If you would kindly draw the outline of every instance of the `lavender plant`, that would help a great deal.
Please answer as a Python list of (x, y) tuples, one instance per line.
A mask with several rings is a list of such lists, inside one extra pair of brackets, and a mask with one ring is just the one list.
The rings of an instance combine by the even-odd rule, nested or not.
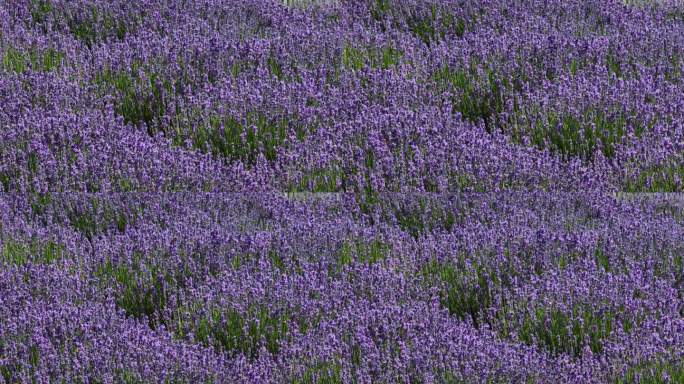
[(634, 383), (674, 383), (684, 381), (684, 206), (679, 194), (684, 188), (684, 10), (678, 1), (443, 0), (283, 1), (276, 0), (128, 1), (0, 0), (0, 382), (249, 383)]

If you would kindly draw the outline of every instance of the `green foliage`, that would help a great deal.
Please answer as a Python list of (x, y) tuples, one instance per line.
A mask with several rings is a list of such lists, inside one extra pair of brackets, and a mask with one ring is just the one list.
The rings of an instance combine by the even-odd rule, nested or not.
[(269, 72), (279, 80), (283, 79), (283, 72), (282, 67), (278, 61), (274, 56), (270, 55), (267, 59), (267, 66), (269, 70)]
[(447, 172), (449, 182), (449, 186), (452, 190), (460, 192), (467, 191), (484, 192), (488, 190), (482, 183), (477, 181), (474, 177), (465, 173), (455, 172), (449, 169)]
[(369, 170), (365, 169), (366, 174), (365, 177), (365, 182), (360, 185), (354, 185), (354, 193), (355, 199), (359, 207), (361, 214), (366, 216), (372, 223), (374, 223), (373, 212), (382, 206), (379, 193), (373, 189), (370, 179)]
[[(470, 379), (470, 380), (462, 378), (452, 372), (446, 371), (448, 372), (437, 372), (439, 378), (438, 382), (444, 384), (468, 384), (474, 382), (475, 379)], [(491, 377), (481, 383), (485, 384), (502, 384), (510, 382), (510, 378), (503, 376), (496, 376), (495, 377)], [(525, 381), (518, 381), (521, 383), (529, 384), (538, 383), (538, 380), (531, 376), (528, 376)]]
[(199, 313), (193, 313), (197, 309), (188, 307), (180, 309), (187, 312), (195, 320), (191, 322), (183, 320), (186, 315), (180, 314), (177, 320), (179, 325), (175, 331), (177, 336), (182, 337), (191, 333), (194, 335), (194, 340), (203, 344), (234, 355), (241, 354), (250, 359), (256, 359), (263, 345), (269, 353), (276, 354), (280, 351), (280, 343), (288, 334), (288, 324), (290, 317), (288, 313), (271, 311), (267, 307), (253, 305), (244, 313), (233, 309), (215, 307), (205, 312)]
[[(469, 255), (461, 253), (453, 260), (442, 262), (432, 260), (422, 266), (419, 273), (427, 284), (441, 286), (440, 297), (440, 304), (452, 314), (463, 320), (470, 320), (476, 328), (488, 323), (502, 338), (510, 338), (513, 324), (508, 316), (512, 309), (506, 299), (505, 291), (509, 290), (514, 286), (514, 282), (526, 279), (532, 274), (542, 275), (549, 266), (534, 261), (528, 250), (523, 248), (512, 251), (507, 247), (503, 251), (502, 257), (496, 256), (493, 250), (481, 250)], [(519, 261), (524, 261), (524, 265), (519, 265)]]
[[(114, 111), (123, 117), (125, 123), (146, 127), (149, 134), (154, 135), (160, 131), (172, 137), (174, 145), (184, 145), (184, 139), (190, 135), (194, 147), (220, 155), (228, 155), (236, 149), (230, 146), (240, 140), (241, 127), (237, 120), (228, 117), (224, 119), (227, 126), (225, 137), (219, 130), (219, 125), (225, 122), (218, 116), (210, 116), (206, 122), (193, 129), (194, 121), (186, 121), (181, 118), (193, 117), (189, 113), (169, 110), (170, 99), (183, 97), (182, 91), (191, 80), (184, 76), (171, 80), (161, 76), (152, 65), (134, 62), (128, 70), (119, 70), (115, 71), (107, 69), (97, 74), (93, 80), (102, 93), (114, 93), (115, 98)], [(259, 137), (264, 142), (268, 156), (272, 156), (272, 143), (281, 137)], [(263, 129), (264, 117), (260, 116), (254, 121), (259, 129)], [(246, 151), (252, 150), (257, 143), (249, 143), (252, 138), (248, 132), (246, 140), (250, 146)], [(176, 117), (169, 123), (165, 122), (165, 117), (170, 114)], [(249, 115), (246, 123), (252, 123)]]
[[(20, 371), (21, 367), (17, 364), (10, 365), (8, 364), (4, 364), (0, 365), (0, 377), (1, 377), (5, 380), (3, 381), (9, 383), (13, 381), (14, 373)], [(1, 355), (0, 355), (1, 358), (3, 356)]]
[[(114, 382), (125, 384), (146, 384), (151, 382), (150, 379), (146, 379), (137, 372), (127, 369), (122, 369), (118, 368), (114, 370)], [(163, 382), (159, 383), (170, 384), (192, 384), (197, 381), (190, 381), (189, 379), (177, 377), (176, 375), (181, 376), (183, 372), (175, 371), (174, 376), (165, 378)], [(213, 382), (214, 378), (208, 378), (201, 383), (209, 384)], [(97, 379), (94, 383), (100, 384), (104, 382)]]
[(121, 41), (125, 36), (131, 32), (125, 20), (119, 19), (107, 12), (104, 12), (92, 4), (89, 12), (76, 15), (67, 15), (66, 20), (69, 32), (77, 39), (83, 42), (88, 48), (92, 48), (95, 44), (110, 37), (115, 37)]
[(2, 65), (4, 70), (9, 72), (22, 73), (26, 70), (26, 65), (24, 56), (21, 52), (12, 48), (8, 48), (5, 52), (2, 59)]
[[(97, 39), (96, 25), (95, 23), (96, 17), (93, 17), (94, 20), (88, 19), (80, 21), (70, 20), (69, 27), (70, 32), (79, 40), (83, 41), (90, 48)], [(96, 8), (93, 8), (93, 13), (97, 14), (96, 13)]]
[(69, 216), (69, 221), (72, 227), (76, 230), (84, 235), (87, 239), (92, 239), (95, 234), (99, 232), (99, 229), (95, 218), (95, 214), (89, 212), (79, 213), (74, 212), (70, 212)]
[[(682, 70), (684, 67), (684, 55), (678, 51), (672, 53), (669, 59), (669, 64), (665, 71), (665, 79), (670, 82), (675, 84), (679, 84), (682, 78)], [(684, 15), (684, 11), (680, 11), (683, 15)], [(684, 20), (684, 17), (681, 19)]]
[(136, 216), (127, 214), (123, 209), (113, 206), (104, 199), (92, 196), (88, 200), (88, 204), (78, 207), (73, 205), (64, 207), (68, 224), (77, 231), (83, 235), (89, 240), (98, 234), (111, 230), (116, 230), (121, 233), (125, 232), (126, 228), (136, 220)]
[(172, 277), (157, 267), (142, 261), (142, 254), (136, 253), (132, 264), (114, 263), (108, 260), (97, 268), (95, 275), (105, 284), (114, 284), (117, 292), (115, 302), (127, 315), (139, 319), (145, 317), (152, 328), (166, 322), (163, 315), (168, 301), (168, 287), (173, 281)]
[(378, 21), (382, 21), (385, 17), (389, 15), (391, 11), (391, 7), (390, 0), (374, 0), (370, 2), (369, 12), (373, 20)]
[(463, 320), (470, 319), (477, 329), (485, 322), (490, 323), (486, 316), (486, 312), (492, 305), (492, 291), (490, 275), (481, 267), (476, 267), (475, 271), (469, 271), (466, 267), (465, 263), (462, 259), (458, 265), (447, 263), (429, 262), (421, 268), (421, 275), (426, 277), (430, 281), (436, 281), (443, 285), (444, 289), (441, 294), (440, 304), (452, 314)]
[(37, 173), (38, 167), (38, 157), (36, 153), (31, 151), (28, 155), (27, 163), (27, 167), (30, 174), (33, 175)]
[(342, 384), (343, 382), (341, 376), (341, 367), (339, 364), (331, 362), (319, 362), (310, 366), (309, 366), (300, 378), (292, 378), (290, 381), (291, 384)]
[(424, 197), (420, 197), (407, 203), (397, 204), (383, 205), (384, 214), (389, 222), (395, 222), (404, 231), (408, 233), (416, 239), (425, 234), (439, 229), (447, 231), (451, 231), (456, 222), (457, 218), (454, 213), (439, 202)]
[(10, 352), (7, 356), (5, 350), (4, 340), (0, 340), (0, 381), (8, 383), (13, 383), (20, 382), (20, 377), (30, 377), (34, 375), (41, 362), (40, 350), (36, 344), (29, 340), (29, 335), (25, 333), (16, 336), (19, 336), (17, 341), (26, 346), (26, 355), (21, 356), (23, 361), (17, 361), (16, 356)]
[(353, 69), (358, 70), (362, 68), (364, 64), (364, 57), (362, 51), (359, 50), (349, 45), (345, 45), (342, 52), (342, 63), (344, 67)]
[(398, 64), (403, 56), (403, 52), (389, 45), (385, 45), (377, 50), (370, 50), (369, 56), (371, 65), (371, 67), (379, 68), (384, 69), (388, 69)]
[(271, 262), (271, 264), (281, 271), (285, 271), (286, 267), (286, 266), (284, 261), (275, 249), (270, 249), (267, 253), (268, 257)]
[(346, 240), (344, 241), (336, 253), (337, 267), (338, 269), (353, 262), (372, 264), (379, 262), (387, 258), (387, 257), (391, 251), (391, 246), (388, 244), (378, 239), (368, 240), (357, 238), (358, 239)]
[(25, 52), (12, 47), (7, 47), (2, 54), (2, 70), (19, 74), (29, 71), (38, 72), (50, 72), (56, 70), (62, 65), (64, 58), (64, 54), (56, 50), (49, 48), (43, 50), (33, 49)]
[(230, 72), (233, 78), (236, 79), (238, 76), (240, 72), (240, 62), (236, 60), (231, 65)]
[(623, 184), (623, 191), (628, 192), (681, 192), (684, 188), (684, 166), (676, 163), (667, 163), (659, 165), (653, 166), (641, 171), (633, 178), (626, 179)]
[[(567, 157), (579, 157), (590, 160), (596, 149), (600, 149), (607, 158), (614, 157), (616, 145), (620, 143), (631, 125), (637, 138), (653, 126), (653, 121), (641, 121), (627, 112), (619, 110), (607, 110), (596, 107), (587, 107), (579, 114), (551, 111), (545, 112), (541, 118), (530, 120), (530, 112), (520, 110), (518, 101), (514, 97), (512, 114), (506, 118), (502, 117), (513, 91), (519, 91), (517, 84), (522, 80), (515, 80), (489, 69), (485, 69), (483, 73), (477, 70), (478, 63), (474, 60), (468, 67), (456, 68), (445, 66), (433, 73), (430, 78), (439, 92), (448, 91), (452, 93), (452, 109), (461, 115), (463, 119), (476, 123), (482, 121), (488, 133), (498, 129), (511, 135), (515, 142), (520, 142), (522, 136), (529, 136), (532, 144), (539, 148), (548, 148)], [(607, 64), (613, 73), (623, 76), (620, 65), (615, 58)], [(573, 77), (577, 70), (578, 63), (573, 60), (570, 64), (570, 71)]]
[(440, 376), (440, 382), (444, 383), (445, 384), (464, 384), (463, 380), (457, 378), (457, 377), (454, 373), (450, 372), (442, 372)]
[(652, 384), (679, 383), (684, 383), (684, 366), (679, 362), (657, 361), (647, 362), (634, 366), (629, 367), (624, 375), (614, 380), (614, 384), (626, 384), (631, 383)]
[(575, 261), (581, 257), (581, 254), (578, 252), (573, 252), (569, 253), (564, 253), (559, 256), (557, 260), (557, 264), (559, 269), (561, 270), (565, 270), (568, 266), (570, 264)]
[(123, 192), (132, 192), (134, 189), (134, 185), (130, 178), (125, 177), (121, 177), (116, 180), (118, 181), (113, 184), (118, 186), (120, 191)]
[(576, 58), (573, 58), (570, 62), (569, 67), (569, 71), (571, 76), (573, 77), (576, 75), (578, 68), (578, 62)]
[[(379, 46), (372, 45), (363, 47), (354, 46), (347, 42), (345, 42), (342, 48), (340, 56), (335, 62), (330, 71), (326, 72), (326, 82), (335, 84), (339, 81), (342, 70), (347, 70), (358, 71), (364, 68), (388, 70), (399, 64), (403, 56), (403, 52), (395, 48), (389, 43)], [(362, 78), (362, 82), (366, 81)]]
[(431, 42), (437, 39), (437, 32), (434, 27), (432, 23), (434, 21), (426, 18), (410, 18), (408, 21), (409, 30), (421, 40), (429, 46)]
[(467, 30), (466, 27), (466, 22), (461, 19), (457, 19), (454, 26), (456, 36), (460, 38), (464, 35)]
[[(258, 63), (252, 60), (246, 60), (234, 59), (230, 65), (230, 66), (227, 70), (231, 75), (233, 79), (237, 79), (241, 73), (251, 71), (255, 69), (258, 65)], [(269, 69), (273, 75), (274, 71), (278, 71), (282, 68), (277, 61), (273, 61), (274, 67)], [(267, 60), (267, 67), (270, 60), (275, 60), (274, 56), (270, 56)]]
[(29, 363), (33, 369), (37, 368), (40, 364), (40, 354), (37, 346), (32, 344), (29, 348)]
[(360, 345), (355, 343), (351, 347), (351, 360), (350, 358), (353, 367), (358, 368), (361, 364), (362, 359), (361, 361), (362, 354)]
[[(271, 118), (261, 112), (250, 111), (240, 120), (232, 116), (211, 115), (204, 124), (197, 126), (194, 131), (190, 133), (193, 147), (200, 150), (211, 153), (220, 158), (224, 158), (231, 161), (238, 160), (251, 164), (256, 161), (259, 154), (263, 154), (267, 161), (276, 160), (278, 148), (286, 142), (290, 125), (288, 119), (284, 117), (276, 118)], [(296, 126), (297, 135), (303, 137), (306, 133), (305, 127)]]
[(29, 6), (32, 21), (36, 24), (40, 24), (46, 21), (49, 15), (53, 13), (53, 9), (49, 0), (31, 0)]
[(356, 48), (346, 43), (342, 50), (341, 62), (344, 68), (355, 70), (359, 70), (363, 68), (367, 65), (371, 68), (376, 69), (389, 69), (398, 64), (403, 56), (403, 52), (387, 44), (381, 47), (370, 46), (364, 49)]
[(91, 4), (85, 12), (70, 12), (68, 8), (62, 7), (53, 7), (51, 0), (31, 0), (29, 4), (29, 10), (33, 24), (42, 28), (44, 34), (48, 32), (46, 24), (51, 17), (58, 20), (64, 20), (66, 23), (66, 31), (82, 42), (89, 48), (101, 41), (113, 37), (122, 40), (136, 28), (139, 21), (139, 15), (128, 15), (128, 20), (114, 15)]
[(610, 113), (597, 108), (588, 108), (581, 118), (570, 113), (547, 112), (546, 121), (542, 120), (537, 121), (533, 127), (530, 135), (532, 144), (540, 148), (548, 147), (553, 150), (566, 156), (577, 156), (588, 159), (592, 157), (596, 148), (601, 149), (604, 155), (609, 158), (613, 157), (615, 153), (615, 147), (625, 135), (629, 120), (623, 113)]
[(96, 75), (94, 81), (104, 91), (113, 89), (116, 99), (114, 107), (115, 112), (124, 118), (124, 122), (136, 125), (144, 125), (150, 135), (154, 135), (158, 130), (163, 129), (162, 121), (168, 110), (168, 97), (176, 95), (176, 87), (171, 81), (162, 78), (153, 70), (149, 68), (140, 68), (140, 63), (134, 63), (129, 71), (125, 70), (114, 71), (106, 70)]
[(601, 267), (604, 271), (608, 272), (611, 270), (610, 261), (608, 257), (603, 250), (600, 244), (595, 248), (594, 252), (594, 256), (597, 266)]
[(484, 77), (478, 75), (473, 62), (469, 68), (453, 68), (446, 66), (436, 71), (431, 77), (439, 90), (448, 90), (454, 93), (452, 100), (453, 111), (461, 114), (462, 118), (475, 123), (482, 121), (488, 132), (492, 132), (497, 125), (501, 128), (502, 123), (499, 119), (499, 115), (504, 111), (505, 103), (505, 90), (510, 87), (509, 81), (490, 70), (486, 70)]
[(301, 178), (299, 182), (290, 186), (289, 192), (302, 192), (325, 193), (345, 191), (349, 183), (350, 175), (337, 167), (330, 167), (328, 168), (320, 168), (308, 171)]
[(613, 53), (608, 53), (606, 57), (606, 67), (609, 74), (612, 74), (619, 78), (623, 77), (623, 72), (621, 64), (618, 58)]
[(31, 197), (30, 202), (32, 213), (35, 215), (41, 215), (45, 213), (52, 203), (52, 199), (50, 193), (34, 193), (29, 197)]
[(9, 174), (4, 172), (0, 172), (0, 184), (3, 188), (3, 192), (8, 192), (10, 188), (10, 183), (11, 179)]
[(409, 31), (429, 46), (434, 42), (444, 39), (448, 35), (452, 34), (459, 38), (463, 36), (467, 30), (471, 29), (472, 20), (467, 24), (464, 18), (456, 17), (445, 9), (432, 4), (428, 15), (410, 15), (406, 20)]
[(143, 381), (138, 374), (130, 370), (122, 369), (117, 369), (115, 373), (116, 380), (121, 383), (128, 384), (140, 384), (144, 383), (144, 379)]
[(569, 314), (557, 308), (549, 307), (538, 307), (534, 313), (526, 313), (517, 335), (521, 341), (529, 345), (536, 344), (555, 355), (563, 353), (577, 357), (581, 356), (584, 346), (588, 345), (593, 354), (600, 354), (603, 349), (603, 341), (610, 336), (615, 320), (614, 314), (609, 311), (597, 311), (586, 305), (575, 305)]
[(61, 245), (52, 241), (40, 242), (36, 240), (27, 241), (20, 241), (10, 238), (3, 238), (0, 247), (0, 262), (7, 264), (20, 266), (31, 263), (44, 264), (50, 264), (64, 258), (66, 254), (65, 248)]

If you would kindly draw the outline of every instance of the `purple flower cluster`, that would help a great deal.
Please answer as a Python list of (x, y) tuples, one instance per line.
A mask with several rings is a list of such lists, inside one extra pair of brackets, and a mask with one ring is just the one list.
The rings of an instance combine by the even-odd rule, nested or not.
[(684, 8), (679, 1), (441, 0), (284, 1), (190, 0), (100, 1), (70, 0), (0, 0), (0, 382), (161, 383), (522, 383), (684, 382), (684, 202), (676, 192), (684, 191)]
[(682, 376), (684, 324), (682, 250), (684, 207), (679, 199), (668, 196), (612, 197), (601, 194), (503, 192), (445, 196), (432, 194), (403, 198), (384, 194), (375, 202), (373, 214), (363, 214), (354, 195), (330, 195), (319, 198), (296, 198), (264, 193), (258, 195), (205, 193), (49, 194), (40, 199), (6, 194), (1, 201), (3, 210), (0, 351), (0, 372), (5, 381), (298, 382), (499, 382), (630, 382), (636, 378), (660, 380), (659, 375)]

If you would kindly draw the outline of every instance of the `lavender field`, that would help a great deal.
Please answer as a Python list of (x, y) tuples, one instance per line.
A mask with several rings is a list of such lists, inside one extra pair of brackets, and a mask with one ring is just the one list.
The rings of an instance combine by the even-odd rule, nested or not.
[(637, 1), (605, 0), (0, 0), (0, 383), (616, 383), (684, 383), (684, 63), (684, 4), (679, 0)]

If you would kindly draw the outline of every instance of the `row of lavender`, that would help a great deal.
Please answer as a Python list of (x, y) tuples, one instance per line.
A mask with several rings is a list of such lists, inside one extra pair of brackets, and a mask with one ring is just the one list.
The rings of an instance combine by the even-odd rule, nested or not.
[(288, 7), (270, 2), (206, 1), (110, 2), (33, 0), (5, 3), (1, 8), (1, 92), (0, 183), (5, 191), (240, 191), (258, 186), (275, 190), (328, 192), (395, 191), (587, 190), (681, 191), (683, 170), (682, 89), (684, 27), (681, 6), (662, 4), (647, 6), (626, 5), (619, 1), (399, 1), (337, 2), (324, 6)]
[(536, 193), (455, 195), (447, 198), (428, 194), (403, 200), (391, 194), (377, 201), (372, 215), (363, 215), (351, 194), (300, 200), (271, 195), (173, 193), (104, 195), (60, 194), (38, 202), (16, 197), (3, 197), (0, 298), (0, 376), (8, 382), (281, 382), (304, 383), (357, 382), (629, 382), (667, 382), (684, 378), (683, 258), (684, 208), (681, 201), (670, 197), (612, 198), (597, 195)]
[(676, 192), (684, 190), (684, 48), (684, 11), (678, 3), (630, 4), (620, 1), (379, 0), (322, 2), (305, 6), (296, 1), (175, 0), (107, 1), (26, 0), (0, 2), (0, 187), (0, 296), (0, 382), (288, 382), (293, 383), (448, 382), (684, 382), (684, 251), (683, 204), (676, 195), (624, 196), (612, 192)]

